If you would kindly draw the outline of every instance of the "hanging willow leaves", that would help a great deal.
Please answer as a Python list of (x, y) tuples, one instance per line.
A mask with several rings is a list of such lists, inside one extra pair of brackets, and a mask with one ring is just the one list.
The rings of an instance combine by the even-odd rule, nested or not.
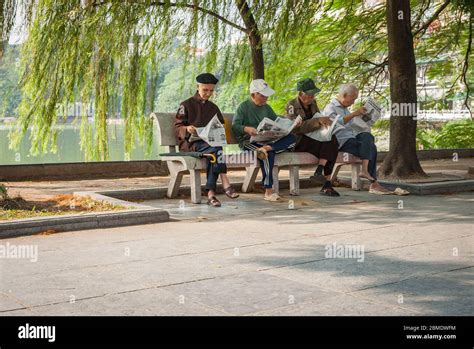
[[(249, 76), (251, 71), (263, 73), (263, 66), (258, 69), (252, 65), (250, 57), (251, 52), (263, 55), (262, 44), (270, 51), (281, 46), (283, 41), (309, 28), (313, 16), (320, 6), (320, 2), (285, 0), (257, 1), (225, 1), (209, 0), (180, 1), (122, 0), (100, 1), (87, 0), (65, 1), (41, 0), (28, 2), (35, 8), (26, 14), (31, 21), (28, 38), (24, 45), (22, 54), (23, 78), (21, 82), (24, 95), (20, 108), (17, 126), (10, 136), (12, 147), (18, 146), (28, 127), (32, 127), (31, 138), (33, 153), (44, 152), (52, 145), (56, 122), (66, 114), (60, 112), (79, 100), (86, 106), (92, 101), (95, 108), (93, 127), (86, 122), (86, 115), (82, 115), (81, 146), (91, 159), (103, 160), (108, 159), (107, 120), (118, 112), (125, 123), (125, 153), (131, 153), (136, 138), (151, 144), (151, 124), (147, 116), (156, 102), (156, 70), (162, 60), (174, 50), (183, 53), (183, 72), (188, 64), (210, 72), (215, 69), (220, 57), (226, 57), (226, 66), (223, 72), (226, 76), (241, 75)], [(8, 8), (9, 28), (16, 2), (11, 0), (3, 8)], [(247, 40), (260, 36), (268, 42), (255, 42), (255, 48), (250, 49)], [(205, 54), (200, 57), (198, 49), (205, 49)], [(241, 11), (244, 7), (248, 10), (244, 16)], [(178, 47), (172, 48), (178, 39)]]
[[(33, 152), (44, 152), (53, 147), (57, 132), (55, 125), (66, 113), (62, 112), (75, 102), (95, 105), (94, 124), (89, 124), (84, 107), (81, 117), (81, 145), (90, 159), (108, 159), (107, 120), (119, 114), (125, 125), (125, 153), (130, 154), (137, 139), (150, 147), (153, 127), (148, 115), (161, 97), (157, 94), (160, 64), (172, 55), (179, 58), (183, 74), (177, 74), (182, 86), (187, 85), (196, 70), (216, 71), (220, 76), (221, 86), (225, 84), (223, 96), (238, 97), (251, 78), (263, 77), (265, 52), (266, 78), (280, 93), (275, 105), (280, 111), (284, 101), (294, 94), (295, 80), (308, 76), (315, 77), (323, 87), (323, 99), (332, 95), (340, 82), (351, 80), (372, 91), (387, 75), (386, 19), (383, 1), (369, 7), (364, 0), (335, 0), (325, 1), (303, 0), (178, 0), (174, 1), (138, 0), (23, 0), (24, 12), (29, 26), (29, 34), (22, 51), (22, 79), (23, 99), (19, 109), (18, 123), (11, 137), (11, 145), (16, 147), (30, 126)], [(429, 73), (453, 85), (453, 94), (461, 81), (472, 82), (472, 66), (467, 65), (473, 50), (466, 50), (473, 38), (468, 33), (473, 11), (472, 0), (443, 1), (413, 0), (412, 9), (417, 54), (421, 59), (448, 52), (457, 58), (430, 67)], [(19, 0), (4, 0), (0, 14), (1, 36), (3, 40), (9, 35)], [(424, 35), (432, 20), (433, 9), (441, 9), (437, 16), (449, 16), (448, 25), (429, 35)], [(466, 67), (464, 79), (457, 78), (460, 64)], [(230, 93), (233, 87), (238, 93)]]

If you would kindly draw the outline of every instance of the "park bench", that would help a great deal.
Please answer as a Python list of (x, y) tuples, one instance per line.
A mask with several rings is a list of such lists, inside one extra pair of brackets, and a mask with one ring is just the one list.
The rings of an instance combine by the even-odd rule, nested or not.
[[(176, 156), (169, 156), (163, 157), (163, 161), (166, 161), (170, 174), (170, 180), (168, 185), (167, 198), (173, 198), (177, 197), (182, 180), (184, 174), (190, 174), (191, 199), (192, 203), (201, 203), (201, 180), (200, 173), (206, 170), (206, 160), (193, 157), (180, 155), (174, 130), (175, 114), (169, 113), (151, 113), (150, 117), (155, 121), (160, 146), (164, 147), (164, 152), (176, 153)], [(288, 168), (289, 173), (290, 195), (299, 195), (299, 166), (314, 165), (318, 164), (319, 159), (311, 154), (304, 152), (285, 152), (276, 155), (273, 171), (274, 184), (273, 188), (275, 192), (279, 193), (279, 183), (278, 176), (280, 168)], [(244, 193), (252, 191), (260, 168), (257, 162), (247, 157), (232, 156), (232, 161), (226, 162), (228, 168), (246, 168), (246, 175), (241, 189)], [(357, 176), (360, 171), (360, 159), (349, 154), (344, 154), (340, 153), (331, 180), (335, 179), (342, 165), (352, 164), (352, 188), (356, 190), (360, 190), (360, 178)], [(233, 114), (224, 114), (226, 134), (228, 144), (238, 144), (231, 131), (232, 120)]]

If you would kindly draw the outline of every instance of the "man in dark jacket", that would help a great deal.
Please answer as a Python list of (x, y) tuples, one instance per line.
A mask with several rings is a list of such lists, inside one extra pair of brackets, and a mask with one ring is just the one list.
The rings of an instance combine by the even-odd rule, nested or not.
[[(196, 76), (197, 87), (197, 91), (195, 95), (181, 103), (176, 115), (175, 126), (175, 134), (181, 151), (194, 151), (209, 154), (214, 154), (217, 159), (222, 158), (222, 147), (213, 147), (202, 140), (190, 141), (190, 136), (196, 133), (196, 128), (201, 127), (205, 127), (216, 114), (221, 123), (224, 124), (224, 119), (221, 112), (217, 106), (209, 100), (213, 93), (218, 80), (215, 76), (209, 73), (205, 73)], [(216, 187), (218, 178), (220, 175), (226, 195), (231, 198), (236, 198), (239, 196), (231, 185), (226, 174), (227, 170), (225, 163), (213, 162), (208, 158), (206, 175), (207, 175), (206, 189), (208, 196), (208, 204), (214, 207), (219, 207), (221, 204), (215, 195)]]
[(331, 141), (322, 142), (312, 139), (304, 134), (314, 131), (323, 125), (330, 123), (328, 118), (313, 118), (314, 113), (320, 112), (314, 96), (321, 91), (310, 78), (306, 78), (297, 83), (298, 96), (286, 104), (286, 117), (293, 120), (300, 116), (303, 120), (302, 125), (294, 129), (294, 132), (297, 136), (297, 142), (295, 147), (295, 151), (308, 152), (319, 158), (319, 163), (313, 178), (325, 181), (321, 190), (321, 195), (334, 196), (339, 196), (332, 186), (330, 179), (331, 174), (338, 155), (338, 143), (336, 138), (333, 134)]

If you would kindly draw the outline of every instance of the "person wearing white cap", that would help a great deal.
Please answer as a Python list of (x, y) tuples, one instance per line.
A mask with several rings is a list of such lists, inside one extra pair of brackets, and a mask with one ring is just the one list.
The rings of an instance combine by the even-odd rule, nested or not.
[(275, 93), (263, 79), (256, 79), (251, 82), (250, 87), (250, 98), (239, 105), (235, 113), (232, 124), (232, 130), (239, 143), (241, 149), (246, 150), (256, 151), (262, 172), (262, 183), (265, 189), (265, 194), (264, 199), (268, 201), (280, 201), (281, 197), (276, 193), (273, 192), (273, 169), (275, 154), (283, 152), (293, 148), (295, 145), (296, 139), (294, 135), (290, 134), (270, 144), (262, 144), (254, 142), (250, 143), (250, 137), (257, 134), (257, 128), (259, 124), (265, 117), (275, 121), (278, 117), (273, 110), (267, 103), (267, 98)]

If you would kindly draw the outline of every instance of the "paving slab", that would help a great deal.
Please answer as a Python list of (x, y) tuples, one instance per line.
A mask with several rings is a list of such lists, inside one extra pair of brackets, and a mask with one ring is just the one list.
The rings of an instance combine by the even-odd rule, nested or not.
[(171, 286), (164, 288), (167, 290), (184, 296), (192, 301), (197, 301), (228, 313), (236, 315), (243, 315), (254, 312), (307, 301), (317, 302), (323, 299), (334, 297), (334, 293), (323, 290), (317, 287), (312, 287), (296, 282), (292, 282), (286, 279), (254, 272), (250, 272), (243, 275), (230, 276), (208, 280)]
[(4, 315), (8, 316), (37, 316), (39, 315), (48, 316), (156, 316), (224, 316), (229, 314), (192, 301), (184, 297), (166, 291), (162, 289), (148, 289), (136, 291), (109, 295), (99, 296), (81, 300), (81, 299), (64, 303), (40, 306), (9, 312)]
[(424, 315), (473, 316), (472, 304), (474, 304), (474, 267), (468, 267), (463, 269), (444, 272), (409, 279), (395, 284), (388, 287), (379, 287), (371, 289), (354, 292), (353, 294), (367, 299), (375, 299), (381, 302), (403, 305), (403, 307), (423, 312)]
[(266, 311), (256, 312), (250, 315), (261, 316), (388, 316), (420, 316), (422, 313), (401, 306), (397, 306), (373, 301), (345, 294), (343, 294), (327, 299), (323, 299), (312, 302), (305, 302), (287, 306)]

